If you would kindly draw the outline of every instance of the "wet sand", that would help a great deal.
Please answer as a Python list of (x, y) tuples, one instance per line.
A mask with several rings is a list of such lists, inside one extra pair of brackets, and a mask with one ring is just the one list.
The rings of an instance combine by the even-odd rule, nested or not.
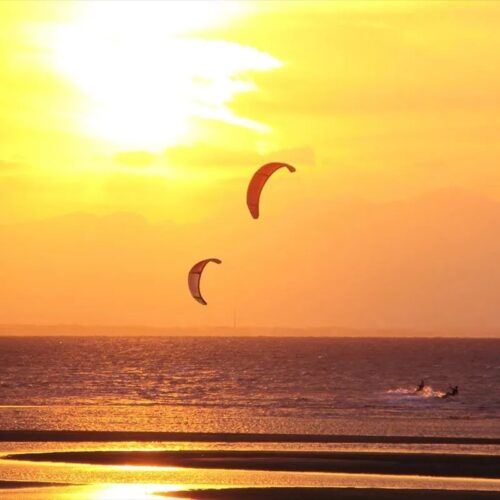
[(407, 475), (500, 479), (500, 456), (486, 455), (471, 455), (416, 453), (346, 452), (235, 451), (183, 451), (87, 451), (13, 454), (5, 457), (6, 459), (40, 462), (74, 463), (100, 465), (133, 465), (214, 469), (305, 472)]
[(5, 489), (33, 488), (43, 487), (64, 486), (69, 486), (68, 484), (54, 483), (45, 482), (23, 481), (6, 481), (0, 480), (0, 490)]
[[(196, 500), (270, 500), (302, 500), (306, 499), (315, 500), (399, 500), (403, 499), (408, 500), (493, 500), (498, 498), (498, 492), (491, 491), (449, 490), (395, 489), (373, 488), (315, 488), (299, 487), (239, 488), (213, 489), (197, 489), (162, 492), (161, 485), (157, 485), (158, 491), (150, 491), (149, 495), (159, 498), (163, 497)], [(22, 493), (23, 498), (45, 498), (47, 492), (42, 493), (43, 489), (48, 488), (59, 495), (74, 493), (71, 487), (75, 485), (53, 483), (14, 481), (0, 481), (0, 490), (20, 490), (29, 488), (28, 492)], [(77, 496), (87, 495), (91, 498), (95, 487), (85, 486), (77, 491)], [(120, 485), (120, 491), (130, 491), (134, 486), (129, 484), (130, 490), (125, 490), (127, 485)], [(36, 492), (40, 488), (40, 492)]]
[(393, 444), (462, 444), (485, 445), (500, 445), (500, 438), (486, 437), (415, 436), (357, 435), (297, 434), (223, 433), (160, 432), (95, 431), (0, 430), (0, 442), (129, 442), (133, 441), (140, 442), (162, 441), (181, 442), (220, 442), (243, 443), (370, 443)]
[(498, 499), (498, 492), (453, 491), (437, 490), (379, 489), (343, 488), (244, 488), (239, 489), (209, 490), (201, 490), (164, 493), (158, 495), (195, 500), (265, 500), (271, 499), (276, 500), (302, 500), (306, 499), (317, 500), (399, 500), (403, 499), (408, 500), (487, 500)]

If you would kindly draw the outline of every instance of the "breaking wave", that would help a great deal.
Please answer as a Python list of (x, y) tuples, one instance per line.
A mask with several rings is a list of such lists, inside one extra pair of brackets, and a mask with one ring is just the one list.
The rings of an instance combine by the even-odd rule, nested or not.
[(414, 398), (421, 398), (425, 399), (432, 398), (441, 398), (447, 393), (440, 390), (436, 390), (431, 387), (433, 386), (426, 386), (420, 391), (416, 391), (415, 387), (402, 387), (385, 391), (389, 394), (401, 396), (403, 398), (409, 397)]

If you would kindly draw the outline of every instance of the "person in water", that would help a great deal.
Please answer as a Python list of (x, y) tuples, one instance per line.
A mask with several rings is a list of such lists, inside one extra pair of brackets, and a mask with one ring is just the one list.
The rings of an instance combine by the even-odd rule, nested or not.
[(445, 398), (455, 396), (458, 394), (458, 385), (456, 386), (450, 386), (448, 389), (448, 390), (444, 396), (441, 397)]
[(419, 392), (423, 390), (425, 386), (425, 381), (422, 379), (420, 383), (417, 387), (415, 392)]

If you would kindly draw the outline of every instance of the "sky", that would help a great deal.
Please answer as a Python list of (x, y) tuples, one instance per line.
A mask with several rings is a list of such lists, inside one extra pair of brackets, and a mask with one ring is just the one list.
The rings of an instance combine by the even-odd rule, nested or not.
[[(0, 324), (133, 325), (199, 327), (238, 325), (252, 327), (331, 327), (455, 331), (472, 335), (500, 331), (498, 292), (500, 288), (500, 112), (500, 2), (315, 1), (224, 2), (4, 1), (0, 10)], [(260, 218), (253, 221), (245, 205), (247, 184), (255, 169), (269, 161), (287, 161), (298, 169), (292, 176), (286, 169), (276, 173), (263, 191)], [(196, 261), (211, 257), (221, 258), (223, 264), (208, 266), (201, 282), (208, 306), (201, 306), (188, 295), (187, 272)]]

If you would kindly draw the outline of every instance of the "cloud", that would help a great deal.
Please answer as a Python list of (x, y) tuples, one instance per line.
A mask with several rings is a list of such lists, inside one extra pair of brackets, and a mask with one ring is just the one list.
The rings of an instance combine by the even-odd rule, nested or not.
[(14, 161), (12, 161), (0, 160), (0, 173), (3, 172), (11, 172), (16, 171), (23, 170), (28, 166), (23, 163)]
[(288, 163), (299, 166), (314, 166), (316, 163), (315, 153), (312, 147), (302, 147), (298, 148), (279, 150), (263, 156), (261, 161), (266, 162), (276, 161)]
[(212, 146), (203, 144), (194, 144), (190, 146), (179, 146), (168, 148), (165, 152), (165, 156), (167, 163), (178, 166), (199, 167), (236, 167), (244, 165), (251, 165), (259, 162), (259, 156), (256, 152), (248, 150), (236, 150), (229, 147), (225, 148)]
[(147, 167), (153, 164), (154, 160), (155, 162), (156, 155), (147, 151), (127, 151), (125, 152), (119, 152), (114, 156), (114, 160), (118, 163), (122, 165), (136, 167)]
[(179, 146), (170, 148), (166, 150), (165, 155), (167, 162), (178, 166), (197, 167), (257, 167), (264, 163), (272, 161), (279, 161), (292, 163), (300, 165), (315, 165), (315, 153), (311, 147), (299, 147), (274, 151), (268, 154), (259, 154), (258, 152), (250, 150), (237, 150), (229, 148), (217, 147), (204, 144), (195, 144), (191, 146)]
[(262, 47), (285, 62), (284, 67), (272, 74), (258, 74), (255, 80), (262, 92), (238, 96), (233, 106), (237, 112), (253, 117), (280, 115), (287, 116), (359, 113), (429, 113), (434, 115), (449, 110), (487, 112), (500, 106), (497, 90), (500, 79), (498, 60), (499, 40), (495, 23), (500, 8), (495, 3), (465, 4), (457, 2), (432, 3), (423, 8), (412, 2), (400, 2), (401, 8), (395, 9), (381, 2), (376, 8), (364, 3), (360, 9), (329, 2), (326, 7), (310, 6), (294, 9), (288, 3), (248, 22), (245, 30), (233, 30), (238, 38), (257, 47)]

